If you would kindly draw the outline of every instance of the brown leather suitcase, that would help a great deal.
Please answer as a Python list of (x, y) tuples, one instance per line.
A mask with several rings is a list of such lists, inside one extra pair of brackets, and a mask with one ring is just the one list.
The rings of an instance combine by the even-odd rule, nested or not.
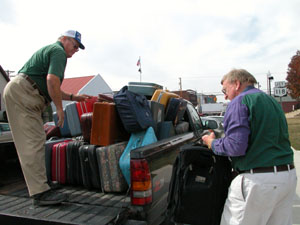
[(91, 134), (90, 143), (94, 145), (105, 146), (119, 142), (129, 139), (129, 135), (125, 130), (122, 124), (116, 109), (115, 103), (100, 102), (96, 102), (94, 105)]
[(90, 141), (91, 131), (92, 125), (92, 121), (93, 113), (91, 112), (89, 113), (85, 113), (81, 115), (80, 121), (81, 129), (84, 141), (89, 143)]

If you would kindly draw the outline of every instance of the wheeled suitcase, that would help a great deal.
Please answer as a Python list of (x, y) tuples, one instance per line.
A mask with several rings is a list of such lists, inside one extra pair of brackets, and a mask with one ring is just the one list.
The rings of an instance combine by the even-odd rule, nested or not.
[(66, 105), (65, 108), (66, 113), (69, 127), (70, 131), (72, 137), (78, 136), (82, 134), (81, 130), (80, 121), (79, 115), (77, 109), (77, 103), (75, 102), (71, 102)]
[(84, 146), (85, 142), (76, 140), (78, 141), (74, 141), (68, 142), (66, 149), (67, 178), (67, 182), (68, 184), (77, 185), (83, 185), (83, 182), (81, 168), (79, 153), (79, 149), (83, 144)]
[(52, 151), (52, 170), (51, 168), (52, 175), (51, 173), (52, 178), (52, 182), (57, 182), (61, 184), (65, 184), (66, 182), (66, 148), (68, 143), (66, 142), (62, 142), (54, 145)]
[[(71, 137), (71, 133), (69, 127), (68, 121), (65, 109), (64, 110), (64, 120), (63, 127), (59, 127), (60, 131), (62, 137)], [(59, 126), (57, 125), (58, 121), (57, 112), (54, 112), (53, 114), (53, 118), (56, 126)]]
[(163, 89), (163, 86), (162, 86), (158, 84), (146, 82), (129, 82), (128, 85), (128, 90), (138, 94), (146, 96), (147, 99), (151, 99), (152, 96), (154, 92), (158, 89)]
[(130, 186), (130, 152), (133, 150), (143, 146), (151, 144), (158, 141), (157, 140), (153, 127), (149, 127), (146, 131), (136, 132), (138, 133), (132, 133), (125, 149), (120, 158), (119, 163), (122, 172), (128, 185)]
[(95, 145), (81, 145), (79, 149), (79, 155), (81, 167), (82, 176), (83, 180), (83, 186), (89, 189), (95, 188), (101, 190), (101, 183), (100, 179), (99, 172), (98, 164), (96, 156), (96, 150), (97, 146)]
[(165, 121), (172, 121), (175, 126), (181, 119), (182, 119), (187, 107), (187, 101), (181, 98), (170, 98), (169, 101), (166, 111)]
[(175, 135), (175, 131), (174, 126), (172, 122), (173, 121), (165, 121), (158, 123), (157, 130), (157, 136), (158, 140), (160, 140), (171, 137)]
[(92, 126), (92, 121), (93, 113), (91, 112), (89, 113), (85, 113), (81, 115), (80, 122), (81, 126), (82, 134), (84, 141), (90, 143), (90, 139)]
[(68, 142), (73, 140), (70, 138), (65, 138), (51, 137), (50, 139), (45, 142), (45, 160), (46, 172), (47, 178), (49, 185), (52, 181), (52, 175), (51, 177), (52, 171), (52, 154), (53, 146), (58, 143), (64, 142)]
[(114, 95), (114, 101), (116, 105), (118, 113), (120, 117), (126, 131), (130, 133), (137, 132), (145, 130), (149, 127), (154, 127), (155, 125), (149, 105), (145, 96), (141, 95), (128, 91), (128, 87), (124, 86), (118, 93)]
[(46, 134), (46, 140), (48, 140), (52, 137), (59, 137), (57, 138), (61, 137), (61, 135), (60, 130), (58, 126), (56, 126), (54, 122), (48, 122), (46, 123), (45, 123), (43, 127), (44, 127), (44, 130)]
[(85, 100), (86, 101), (77, 102), (76, 105), (78, 113), (78, 117), (81, 118), (81, 115), (84, 113), (93, 112), (93, 106), (96, 101), (97, 103), (98, 97), (94, 96), (92, 97)]
[(168, 104), (170, 98), (179, 98), (179, 94), (178, 96), (177, 94), (162, 90), (163, 89), (157, 89), (154, 93), (151, 99), (152, 101), (156, 101), (164, 105), (165, 109), (165, 111), (166, 111)]
[(126, 147), (128, 142), (124, 141), (125, 142), (122, 142), (107, 146), (103, 147), (98, 147), (96, 150), (97, 159), (99, 167), (99, 171), (102, 188), (103, 192), (123, 192), (127, 190), (128, 186), (119, 166), (119, 160)]
[(114, 103), (100, 102), (95, 102), (94, 105), (92, 124), (90, 143), (94, 145), (106, 146), (115, 143), (125, 140), (129, 140), (129, 134), (125, 130), (121, 122)]
[(167, 215), (173, 222), (180, 223), (198, 225), (202, 224), (209, 225), (219, 225), (225, 201), (227, 197), (228, 189), (231, 182), (231, 166), (228, 157), (214, 155), (212, 151), (205, 147), (197, 144), (193, 145), (189, 144), (183, 146), (180, 151), (173, 166), (172, 176), (170, 182), (168, 200)]

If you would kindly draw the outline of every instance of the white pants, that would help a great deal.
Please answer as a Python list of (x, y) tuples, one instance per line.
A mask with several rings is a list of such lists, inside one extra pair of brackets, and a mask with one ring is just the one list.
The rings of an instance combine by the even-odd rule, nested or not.
[(292, 209), (295, 193), (297, 181), (296, 172), (294, 168), (293, 170), (274, 173), (246, 173), (238, 175), (232, 182), (229, 191), (224, 208), (221, 221), (221, 225), (292, 225)]

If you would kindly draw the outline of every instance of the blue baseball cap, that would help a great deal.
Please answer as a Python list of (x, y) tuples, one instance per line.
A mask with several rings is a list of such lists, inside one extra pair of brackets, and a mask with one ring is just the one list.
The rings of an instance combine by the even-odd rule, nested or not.
[(81, 42), (81, 34), (77, 31), (73, 30), (69, 30), (67, 31), (61, 35), (64, 36), (65, 36), (73, 38), (79, 43), (79, 48), (84, 49), (85, 49), (85, 47)]

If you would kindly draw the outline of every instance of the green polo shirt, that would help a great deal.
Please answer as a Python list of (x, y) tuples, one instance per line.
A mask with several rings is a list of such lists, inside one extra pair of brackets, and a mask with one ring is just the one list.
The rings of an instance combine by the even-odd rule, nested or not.
[(48, 74), (53, 74), (59, 77), (62, 84), (64, 77), (64, 73), (67, 61), (67, 57), (65, 51), (61, 42), (57, 41), (57, 42), (46, 46), (40, 49), (32, 55), (32, 56), (25, 64), (18, 73), (23, 73), (28, 75), (32, 80), (34, 80), (42, 92), (50, 99), (51, 99), (48, 92), (47, 85), (47, 78), (46, 80)]

